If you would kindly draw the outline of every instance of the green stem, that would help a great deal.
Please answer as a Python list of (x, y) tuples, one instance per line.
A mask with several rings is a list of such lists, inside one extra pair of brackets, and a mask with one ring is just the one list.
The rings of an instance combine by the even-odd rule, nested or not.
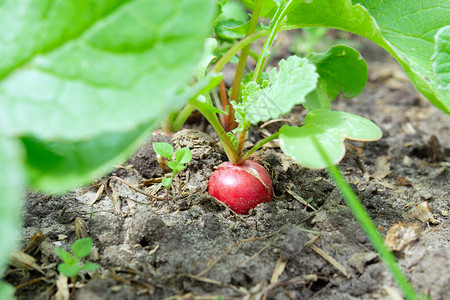
[(352, 212), (369, 239), (373, 246), (387, 266), (403, 293), (406, 299), (409, 300), (419, 299), (416, 295), (414, 290), (410, 284), (407, 278), (402, 271), (399, 266), (394, 255), (389, 250), (384, 243), (383, 239), (379, 233), (376, 226), (351, 188), (348, 184), (336, 165), (328, 166), (328, 171), (338, 187), (346, 202)]
[[(211, 72), (219, 73), (231, 58), (233, 58), (236, 53), (240, 51), (245, 47), (250, 44), (254, 41), (269, 34), (269, 30), (261, 30), (250, 35), (239, 42), (227, 51), (221, 59), (219, 59), (211, 70)], [(289, 30), (301, 28), (300, 26), (296, 25), (289, 26), (280, 26), (279, 31)]]
[(227, 156), (230, 161), (235, 164), (239, 158), (238, 154), (233, 144), (229, 138), (228, 138), (227, 134), (218, 119), (215, 113), (211, 112), (208, 108), (206, 104), (199, 101), (195, 99), (192, 99), (188, 102), (196, 109), (207, 119), (218, 135), (221, 141)]
[(272, 21), (273, 23), (271, 27), (269, 35), (265, 42), (261, 51), (261, 53), (257, 62), (253, 76), (252, 81), (257, 81), (261, 74), (267, 57), (270, 52), (270, 48), (271, 48), (275, 38), (276, 34), (280, 31), (281, 23), (290, 9), (290, 5), (295, 1), (291, 0), (281, 9), (280, 7), (277, 11)]
[(194, 109), (194, 107), (190, 104), (189, 103), (184, 106), (184, 107), (178, 114), (173, 122), (172, 121), (171, 128), (172, 132), (176, 132), (180, 130), (187, 120), (190, 115)]
[(214, 66), (211, 71), (217, 73), (221, 71), (231, 58), (233, 58), (236, 53), (240, 51), (245, 47), (249, 45), (254, 41), (268, 34), (270, 32), (267, 30), (261, 30), (250, 35), (239, 42), (237, 43), (231, 48), (218, 60)]
[(249, 54), (250, 58), (251, 57), (256, 63), (259, 57), (259, 53), (258, 55), (254, 50), (250, 49)]
[[(249, 44), (243, 48), (240, 55), (239, 60), (237, 67), (232, 88), (232, 93), (230, 98), (230, 102), (234, 100), (238, 101), (240, 91), (240, 87), (242, 78), (244, 71), (247, 59), (249, 53), (251, 48), (251, 44)], [(252, 14), (249, 27), (246, 36), (247, 37), (254, 33), (258, 23), (260, 12), (262, 6), (263, 0), (258, 0), (255, 5)]]
[(364, 231), (375, 249), (390, 271), (394, 279), (402, 290), (404, 295), (407, 300), (412, 300), (419, 299), (416, 295), (414, 290), (410, 284), (407, 278), (402, 271), (399, 266), (394, 255), (389, 250), (385, 244), (383, 239), (379, 233), (376, 226), (355, 194), (336, 165), (333, 165), (320, 143), (313, 137), (313, 141), (315, 144), (317, 150), (328, 165), (328, 171), (339, 189), (348, 206)]
[(236, 164), (241, 164), (247, 160), (251, 155), (265, 144), (279, 137), (280, 132), (277, 132), (264, 139), (260, 141), (254, 146), (242, 157), (238, 160)]

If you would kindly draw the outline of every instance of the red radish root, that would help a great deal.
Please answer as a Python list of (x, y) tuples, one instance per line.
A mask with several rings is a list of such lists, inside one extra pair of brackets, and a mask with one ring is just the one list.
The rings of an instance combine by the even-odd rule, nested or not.
[(249, 210), (255, 207), (262, 202), (268, 202), (272, 200), (273, 196), (273, 187), (271, 179), (266, 169), (254, 161), (246, 160), (243, 164), (235, 165), (230, 162), (222, 163), (209, 179), (208, 190), (210, 195), (223, 202), (235, 212), (239, 214), (247, 214)]

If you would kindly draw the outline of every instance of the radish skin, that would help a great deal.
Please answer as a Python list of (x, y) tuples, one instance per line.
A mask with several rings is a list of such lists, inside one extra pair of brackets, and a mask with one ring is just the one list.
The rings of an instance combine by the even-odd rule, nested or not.
[(210, 195), (223, 202), (235, 212), (239, 214), (247, 214), (249, 210), (261, 203), (271, 201), (273, 197), (273, 185), (269, 174), (266, 169), (259, 164), (251, 160), (247, 160), (239, 165), (235, 165), (230, 162), (222, 163), (209, 179), (208, 190)]

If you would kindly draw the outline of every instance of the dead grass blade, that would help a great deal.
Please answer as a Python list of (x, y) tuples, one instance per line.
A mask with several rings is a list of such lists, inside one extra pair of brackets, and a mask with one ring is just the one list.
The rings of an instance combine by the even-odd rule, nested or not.
[(274, 236), (274, 234), (270, 234), (268, 235), (267, 235), (259, 237), (254, 237), (246, 239), (240, 241), (235, 243), (229, 247), (215, 260), (205, 269), (196, 275), (191, 275), (197, 277), (201, 277), (207, 273), (225, 256), (235, 247), (243, 243), (252, 241), (266, 238)]

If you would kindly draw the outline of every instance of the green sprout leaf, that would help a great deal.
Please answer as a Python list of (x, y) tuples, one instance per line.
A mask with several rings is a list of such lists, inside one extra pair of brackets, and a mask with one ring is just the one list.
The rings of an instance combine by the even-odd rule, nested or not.
[(359, 53), (359, 52), (347, 46), (339, 45), (331, 47), (326, 53), (312, 53), (307, 57), (316, 67), (319, 77), (319, 81), (316, 90), (307, 95), (305, 105), (308, 111), (321, 108), (326, 109), (331, 109), (331, 103), (338, 95), (341, 91), (344, 97), (349, 98), (359, 95), (364, 89), (367, 79), (367, 66), (364, 60)]
[(65, 264), (69, 265), (73, 265), (77, 263), (78, 261), (69, 253), (63, 249), (59, 247), (58, 246), (55, 250), (56, 254), (62, 259)]
[(81, 270), (81, 267), (78, 265), (69, 265), (65, 263), (62, 263), (58, 265), (58, 271), (68, 277), (72, 277), (78, 275)]
[(305, 119), (305, 123), (302, 127), (290, 126), (284, 125), (280, 130), (280, 141), (281, 149), (299, 163), (310, 168), (323, 168), (329, 166), (319, 151), (318, 151), (314, 140), (316, 140), (324, 150), (327, 156), (334, 165), (341, 160), (345, 153), (345, 149), (344, 142), (345, 138), (363, 141), (372, 141), (381, 138), (382, 134), (380, 129), (372, 122), (362, 117), (347, 113), (322, 109), (318, 109), (310, 112)]
[(437, 79), (438, 87), (443, 90), (450, 91), (450, 24), (440, 29), (437, 33), (435, 37), (436, 45), (435, 53), (432, 58), (433, 62), (433, 71)]
[(192, 157), (192, 154), (189, 148), (188, 147), (184, 147), (177, 150), (175, 154), (176, 160), (179, 164), (185, 164), (191, 161)]
[(177, 169), (179, 166), (179, 162), (177, 161), (171, 161), (167, 163), (168, 167), (172, 169), (173, 170)]
[(100, 268), (100, 265), (99, 265), (95, 263), (90, 262), (86, 262), (82, 267), (81, 270), (88, 271), (94, 271)]
[(17, 247), (18, 237), (17, 232), (20, 232), (20, 212), (21, 204), (24, 192), (25, 178), (23, 167), (21, 165), (23, 158), (23, 152), (18, 142), (0, 135), (0, 172), (5, 175), (0, 182), (0, 246), (0, 274), (2, 274), (6, 267), (6, 264), (12, 251)]
[(160, 142), (157, 142), (153, 143), (153, 148), (155, 152), (163, 157), (167, 158), (171, 160), (174, 152), (174, 149), (172, 145), (168, 143)]
[(162, 180), (162, 185), (167, 188), (169, 188), (172, 182), (173, 178), (174, 177), (168, 177), (170, 178), (164, 177)]
[(92, 240), (89, 236), (88, 238), (84, 238), (80, 239), (73, 243), (72, 248), (73, 253), (77, 256), (75, 257), (84, 257), (88, 256), (91, 252), (93, 244), (92, 245)]
[(242, 100), (238, 105), (235, 101), (233, 104), (237, 114), (245, 115), (245, 118), (253, 124), (275, 118), (287, 113), (297, 104), (305, 102), (305, 96), (309, 93), (316, 87), (318, 75), (315, 71), (315, 66), (306, 59), (292, 56), (285, 60), (281, 60), (279, 64), (279, 71), (273, 69), (269, 75), (269, 83), (267, 87), (262, 88), (255, 82), (250, 82), (245, 85), (242, 92)]
[(171, 161), (170, 163), (169, 161), (167, 165), (173, 170), (175, 174), (179, 172), (181, 170), (185, 169), (186, 167), (178, 162), (176, 161)]
[(303, 3), (295, 7), (288, 15), (287, 24), (305, 27), (312, 26), (319, 26), (335, 28), (348, 31), (369, 38), (384, 48), (396, 58), (418, 90), (432, 103), (446, 113), (450, 115), (450, 93), (439, 88), (439, 83), (432, 69), (432, 58), (435, 48), (434, 37), (439, 28), (448, 25), (449, 4), (447, 0), (410, 1), (388, 0), (382, 1), (376, 0), (315, 0), (308, 3)]

